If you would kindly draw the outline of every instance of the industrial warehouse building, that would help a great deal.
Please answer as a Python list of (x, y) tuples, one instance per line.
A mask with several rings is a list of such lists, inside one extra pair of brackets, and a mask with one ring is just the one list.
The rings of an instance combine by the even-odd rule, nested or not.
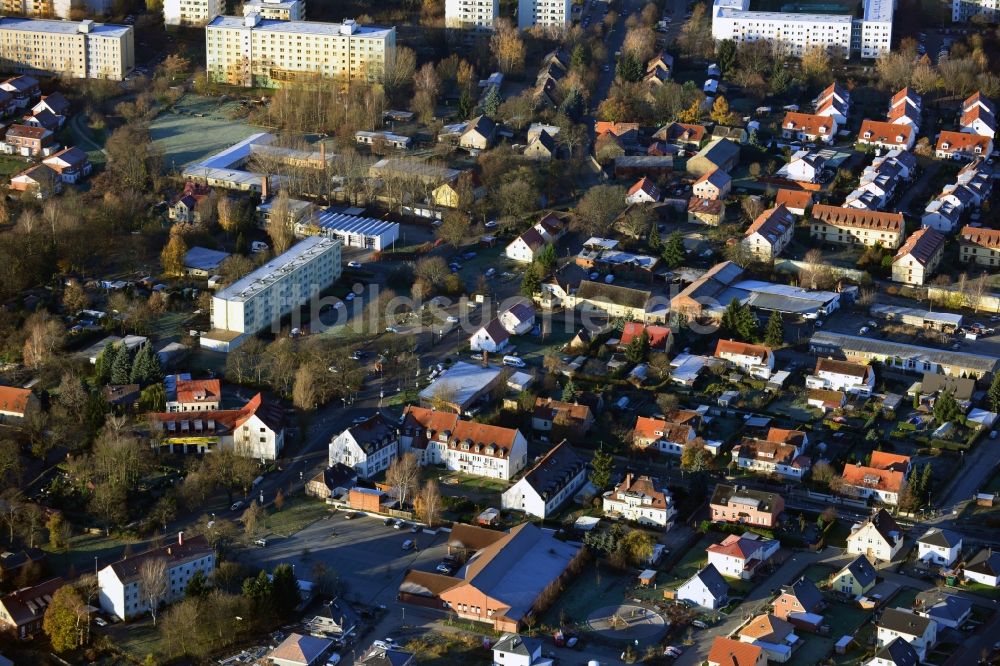
[(341, 209), (329, 208), (316, 214), (309, 220), (296, 226), (296, 232), (302, 235), (320, 235), (333, 238), (339, 238), (345, 247), (357, 247), (377, 251), (381, 251), (393, 245), (399, 237), (399, 224), (379, 219), (359, 216), (343, 212)]

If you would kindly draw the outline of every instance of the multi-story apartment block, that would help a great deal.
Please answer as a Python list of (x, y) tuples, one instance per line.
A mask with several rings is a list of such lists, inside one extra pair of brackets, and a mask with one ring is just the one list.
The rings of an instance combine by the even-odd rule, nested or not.
[(991, 267), (1000, 265), (1000, 230), (989, 229), (966, 226), (960, 231), (959, 238), (960, 253), (959, 258), (964, 263), (972, 263)]
[(953, 22), (967, 22), (976, 16), (981, 16), (988, 22), (996, 22), (1000, 21), (1000, 0), (952, 0), (952, 18)]
[(361, 478), (370, 478), (386, 470), (399, 455), (399, 435), (397, 426), (387, 420), (377, 413), (365, 421), (352, 425), (332, 439), (329, 446), (329, 467), (342, 464), (353, 469)]
[(843, 244), (860, 244), (871, 246), (879, 244), (888, 249), (898, 249), (902, 243), (905, 233), (905, 227), (902, 213), (883, 212), (819, 204), (813, 206), (811, 214), (810, 233), (815, 241)]
[(522, 30), (534, 27), (551, 28), (565, 28), (569, 26), (571, 21), (571, 4), (569, 0), (518, 0), (518, 27)]
[(876, 58), (890, 50), (894, 4), (893, 0), (865, 0), (862, 18), (854, 18), (849, 14), (798, 13), (750, 10), (750, 0), (715, 0), (713, 7), (712, 33), (716, 40), (731, 39), (738, 42), (766, 40), (781, 44), (791, 55), (799, 56), (816, 46), (839, 51), (845, 59), (857, 54), (863, 58)]
[(756, 259), (762, 261), (772, 261), (780, 255), (791, 240), (794, 230), (794, 218), (785, 206), (779, 205), (769, 209), (760, 214), (745, 232), (741, 244), (745, 251)]
[(458, 414), (410, 405), (405, 409), (400, 430), (400, 442), (403, 452), (413, 452), (419, 457), (422, 464), (444, 465), (449, 469), (479, 476), (510, 480), (527, 464), (527, 440), (518, 429), (493, 426), (460, 419)]
[(4, 14), (14, 14), (32, 17), (47, 18), (56, 17), (62, 19), (73, 19), (72, 13), (73, 9), (90, 14), (106, 14), (111, 4), (109, 0), (86, 0), (82, 2), (69, 0), (3, 0), (0, 4), (0, 11)]
[(55, 75), (70, 78), (98, 78), (121, 80), (135, 67), (134, 31), (132, 27), (97, 23), (87, 20), (76, 22), (6, 17), (0, 19), (0, 69), (21, 74)]
[(163, 7), (164, 25), (183, 26), (202, 26), (225, 12), (225, 2), (221, 0), (164, 0)]
[(544, 519), (549, 516), (581, 490), (587, 481), (587, 463), (564, 441), (548, 451), (519, 481), (504, 492), (501, 498), (501, 508), (507, 510), (515, 510)]
[(495, 20), (499, 15), (499, 0), (445, 0), (445, 24), (447, 28), (471, 30), (478, 32), (487, 32), (493, 30)]
[(241, 343), (242, 336), (253, 334), (276, 322), (334, 283), (341, 274), (341, 240), (312, 236), (301, 241), (284, 253), (214, 295), (212, 301), (212, 331), (202, 337), (201, 345), (226, 352)]
[(234, 450), (238, 455), (263, 460), (275, 460), (284, 446), (283, 410), (258, 393), (245, 405), (239, 409), (195, 411), (169, 411), (150, 414), (151, 434), (152, 443), (165, 452), (205, 454), (220, 449)]
[(243, 15), (247, 16), (255, 13), (260, 15), (262, 19), (268, 19), (290, 21), (304, 21), (306, 17), (306, 9), (304, 0), (251, 0), (243, 4)]
[(248, 87), (279, 87), (282, 83), (315, 77), (370, 81), (379, 79), (395, 59), (396, 34), (394, 27), (359, 26), (353, 19), (338, 23), (275, 20), (262, 18), (260, 14), (251, 14), (244, 17), (218, 16), (206, 26), (206, 71), (213, 81)]
[(209, 579), (215, 568), (215, 553), (203, 535), (185, 540), (183, 533), (179, 533), (177, 542), (125, 558), (106, 566), (98, 572), (99, 602), (102, 610), (123, 620), (140, 615), (150, 610), (150, 598), (143, 591), (143, 569), (147, 562), (163, 560), (165, 565), (166, 590), (159, 602), (168, 604), (183, 598), (189, 581), (199, 572)]

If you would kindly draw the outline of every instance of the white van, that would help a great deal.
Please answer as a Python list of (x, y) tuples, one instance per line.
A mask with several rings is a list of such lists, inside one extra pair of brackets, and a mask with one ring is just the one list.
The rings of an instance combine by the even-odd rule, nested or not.
[(525, 362), (520, 358), (515, 356), (507, 355), (502, 358), (503, 365), (511, 367), (522, 368), (526, 367)]

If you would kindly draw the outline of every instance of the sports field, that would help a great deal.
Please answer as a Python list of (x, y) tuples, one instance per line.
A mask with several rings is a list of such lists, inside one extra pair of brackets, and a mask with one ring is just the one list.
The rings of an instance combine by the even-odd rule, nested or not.
[(204, 97), (188, 94), (169, 110), (159, 115), (151, 125), (150, 134), (163, 155), (164, 168), (168, 170), (179, 170), (187, 164), (219, 151), (263, 130), (249, 125), (242, 119), (232, 119), (231, 114), (238, 109), (238, 101), (220, 102), (218, 98)]

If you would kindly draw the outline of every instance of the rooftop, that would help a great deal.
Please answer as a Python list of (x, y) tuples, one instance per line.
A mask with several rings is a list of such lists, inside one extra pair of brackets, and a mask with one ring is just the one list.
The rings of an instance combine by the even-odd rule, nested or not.
[(2, 17), (0, 21), (0, 30), (12, 30), (30, 32), (43, 32), (55, 34), (71, 35), (85, 32), (91, 35), (111, 37), (120, 37), (132, 31), (132, 26), (97, 23), (89, 20), (81, 21), (71, 21), (23, 18), (17, 17)]
[(943, 350), (859, 336), (822, 331), (813, 334), (810, 340), (810, 346), (814, 348), (834, 348), (857, 353), (883, 355), (887, 357), (922, 358), (932, 363), (970, 369), (979, 372), (992, 372), (1000, 362), (996, 357), (957, 351)]
[(341, 243), (339, 239), (332, 239), (319, 236), (311, 236), (301, 241), (259, 268), (215, 294), (214, 298), (230, 301), (245, 301), (254, 297), (282, 277), (302, 267)]
[(205, 29), (238, 29), (259, 31), (331, 36), (349, 36), (353, 38), (386, 39), (395, 33), (395, 27), (362, 26), (352, 22), (336, 23), (309, 21), (288, 21), (269, 19), (260, 19), (254, 24), (247, 26), (246, 17), (238, 16), (217, 16), (207, 25)]

